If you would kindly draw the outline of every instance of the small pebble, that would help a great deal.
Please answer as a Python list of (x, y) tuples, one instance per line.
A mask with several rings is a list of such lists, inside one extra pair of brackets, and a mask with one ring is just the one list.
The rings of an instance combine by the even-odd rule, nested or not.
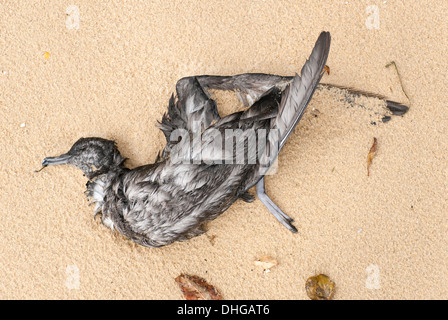
[(311, 300), (332, 300), (334, 295), (335, 286), (334, 281), (330, 280), (328, 276), (321, 274), (317, 275), (308, 279), (305, 286), (306, 292), (308, 296)]

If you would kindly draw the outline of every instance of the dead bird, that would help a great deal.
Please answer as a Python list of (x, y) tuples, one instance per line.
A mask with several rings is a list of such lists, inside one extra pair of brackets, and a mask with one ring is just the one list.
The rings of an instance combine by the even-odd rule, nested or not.
[[(309, 58), (303, 67), (300, 76), (286, 77), (263, 74), (245, 74), (233, 76), (200, 76), (183, 78), (176, 84), (176, 97), (172, 96), (169, 102), (168, 111), (161, 120), (160, 127), (166, 138), (167, 144), (155, 163), (131, 169), (125, 167), (125, 158), (120, 154), (114, 141), (97, 138), (80, 138), (68, 152), (57, 157), (47, 157), (42, 161), (43, 168), (52, 165), (68, 164), (80, 168), (89, 179), (86, 193), (96, 204), (94, 217), (99, 214), (104, 225), (141, 245), (149, 247), (160, 247), (199, 235), (204, 232), (201, 227), (206, 221), (213, 220), (225, 211), (239, 198), (250, 203), (255, 198), (247, 191), (256, 185), (258, 197), (282, 224), (294, 233), (298, 231), (292, 224), (293, 220), (282, 211), (264, 192), (264, 176), (302, 116), (322, 76), (329, 52), (331, 39), (329, 32), (322, 32), (319, 37)], [(208, 89), (229, 90), (236, 92), (249, 108), (222, 118), (218, 114), (216, 103), (208, 94)], [(222, 160), (235, 160), (235, 144), (242, 141), (245, 155), (254, 150), (244, 137), (245, 132), (253, 132), (260, 134), (257, 138), (256, 158), (255, 162), (231, 163)], [(223, 141), (232, 140), (230, 149), (218, 148), (212, 143), (202, 143), (196, 151), (187, 138), (198, 134), (203, 138), (218, 133), (224, 135)], [(241, 136), (228, 138), (225, 134), (226, 130), (240, 130)], [(173, 134), (180, 129), (187, 133), (183, 136), (173, 140)], [(205, 157), (195, 164), (194, 153)], [(180, 157), (181, 161), (173, 161), (175, 151)]]

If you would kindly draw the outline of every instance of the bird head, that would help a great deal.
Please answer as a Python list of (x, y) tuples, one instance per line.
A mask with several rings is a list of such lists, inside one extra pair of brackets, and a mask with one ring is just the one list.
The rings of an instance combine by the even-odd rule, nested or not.
[(53, 165), (69, 164), (82, 170), (85, 175), (90, 179), (91, 179), (101, 174), (107, 173), (112, 167), (121, 167), (126, 159), (121, 156), (116, 146), (114, 141), (98, 138), (81, 138), (74, 144), (68, 152), (56, 157), (48, 157), (43, 160), (42, 164), (43, 168)]

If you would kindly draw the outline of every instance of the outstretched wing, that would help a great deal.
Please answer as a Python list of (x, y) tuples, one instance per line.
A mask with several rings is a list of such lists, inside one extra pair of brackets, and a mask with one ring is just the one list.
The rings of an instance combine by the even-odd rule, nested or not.
[(322, 32), (317, 40), (314, 48), (309, 58), (306, 62), (301, 71), (301, 76), (296, 75), (291, 83), (287, 88), (283, 94), (282, 100), (277, 117), (273, 123), (273, 128), (278, 129), (280, 136), (280, 143), (279, 148), (281, 149), (289, 136), (302, 117), (307, 106), (323, 74), (323, 70), (329, 53), (331, 38), (329, 32)]
[(309, 58), (304, 65), (301, 71), (301, 75), (296, 75), (282, 94), (282, 99), (279, 107), (277, 116), (271, 119), (271, 131), (277, 134), (268, 137), (265, 150), (260, 159), (260, 170), (254, 174), (253, 179), (248, 179), (246, 190), (252, 187), (262, 178), (274, 161), (290, 135), (301, 119), (308, 104), (323, 74), (323, 70), (329, 53), (331, 38), (329, 32), (322, 32), (317, 40), (312, 52)]
[(196, 77), (190, 77), (179, 80), (176, 86), (177, 97), (171, 96), (169, 103), (168, 112), (164, 114), (161, 122), (159, 122), (159, 126), (166, 138), (167, 144), (163, 152), (162, 157), (168, 157), (171, 150), (178, 142), (177, 138), (179, 134), (173, 134), (175, 130), (184, 129), (190, 134), (199, 133), (212, 124), (220, 119), (220, 117), (217, 111), (216, 102), (207, 95), (201, 86)]

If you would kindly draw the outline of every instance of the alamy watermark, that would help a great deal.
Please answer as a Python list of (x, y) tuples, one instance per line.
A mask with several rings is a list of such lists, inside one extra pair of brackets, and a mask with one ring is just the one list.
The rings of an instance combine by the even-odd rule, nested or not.
[(75, 265), (68, 265), (66, 269), (66, 279), (65, 283), (66, 287), (70, 290), (79, 290), (80, 286), (80, 272), (79, 268)]
[(80, 28), (80, 11), (78, 6), (74, 5), (71, 5), (66, 8), (66, 13), (67, 17), (66, 20), (66, 25), (67, 29), (76, 29), (76, 30)]
[(376, 5), (370, 5), (366, 7), (366, 12), (368, 16), (365, 23), (366, 27), (371, 30), (375, 29), (376, 30), (380, 29), (380, 10), (378, 6)]
[(371, 264), (373, 265), (369, 265), (366, 269), (367, 277), (365, 283), (365, 287), (370, 290), (377, 290), (381, 289), (380, 275), (380, 271), (379, 266)]
[[(228, 165), (257, 165), (260, 169), (260, 174), (274, 174), (278, 164), (277, 157), (279, 150), (280, 135), (278, 129), (231, 129), (219, 130), (215, 128), (209, 128), (203, 131), (199, 129), (191, 131), (180, 129), (173, 130), (170, 136), (170, 142), (174, 145), (170, 152), (170, 161), (174, 164), (199, 164), (203, 163), (209, 165), (225, 164)], [(192, 128), (201, 128), (201, 125), (193, 125)]]

